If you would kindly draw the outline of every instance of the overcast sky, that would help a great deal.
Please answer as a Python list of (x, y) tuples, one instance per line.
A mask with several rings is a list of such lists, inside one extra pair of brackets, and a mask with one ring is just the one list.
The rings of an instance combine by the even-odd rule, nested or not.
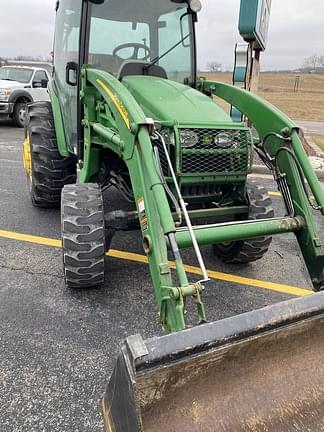
[[(267, 51), (263, 54), (261, 63), (263, 69), (272, 69), (297, 68), (301, 66), (304, 58), (314, 53), (324, 55), (324, 0), (273, 0)], [(19, 55), (48, 56), (52, 48), (53, 33), (55, 13), (54, 12), (55, 0), (1, 0), (0, 52), (0, 56), (15, 56)], [(203, 8), (199, 18), (198, 29), (199, 67), (203, 69), (208, 61), (212, 60), (222, 63), (223, 67), (230, 69), (233, 63), (233, 51), (236, 42), (242, 41), (237, 31), (240, 0), (202, 0)]]

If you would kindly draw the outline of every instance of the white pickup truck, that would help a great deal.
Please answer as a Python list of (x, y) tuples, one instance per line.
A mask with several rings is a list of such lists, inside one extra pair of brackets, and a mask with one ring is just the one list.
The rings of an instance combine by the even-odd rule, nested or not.
[(10, 117), (16, 126), (23, 127), (24, 125), (26, 110), (26, 105), (31, 102), (38, 101), (49, 100), (47, 89), (48, 82), (50, 77), (47, 70), (42, 68), (22, 66), (4, 66), (0, 68), (0, 118), (5, 117)]

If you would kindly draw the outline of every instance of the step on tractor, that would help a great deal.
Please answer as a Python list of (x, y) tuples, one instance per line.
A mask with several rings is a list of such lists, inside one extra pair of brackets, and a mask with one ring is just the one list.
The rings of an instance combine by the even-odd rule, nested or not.
[[(61, 207), (63, 264), (65, 283), (70, 289), (87, 289), (102, 285), (105, 280), (105, 258), (115, 232), (132, 229), (140, 232), (151, 275), (158, 316), (164, 335), (146, 340), (137, 335), (131, 336), (124, 342), (101, 404), (106, 431), (118, 432), (152, 431), (321, 431), (324, 424), (324, 293), (324, 254), (313, 213), (324, 214), (324, 194), (303, 148), (299, 127), (279, 110), (254, 94), (236, 86), (197, 77), (197, 60), (195, 30), (201, 5), (199, 0), (59, 0), (57, 6), (53, 77), (49, 84), (50, 101), (29, 104), (25, 130), (24, 161), (32, 203), (39, 207)], [(209, 280), (200, 246), (211, 245), (217, 257), (227, 263), (248, 263), (261, 259), (268, 250), (274, 234), (294, 233), (316, 293), (208, 324), (203, 301), (203, 291)], [(265, 38), (258, 37), (258, 28), (266, 30), (269, 10), (269, 1), (248, 0), (241, 3), (240, 31), (253, 49), (263, 50)], [(273, 174), (284, 201), (287, 216), (276, 218), (266, 189), (248, 179), (255, 151)], [(181, 255), (182, 248), (193, 248), (202, 275), (194, 279), (187, 273)], [(197, 309), (197, 326), (189, 327), (185, 307), (191, 296)], [(243, 114), (242, 121), (234, 121), (216, 101), (217, 96)], [(114, 209), (109, 205), (113, 187), (128, 206)], [(261, 27), (248, 20), (261, 20)]]

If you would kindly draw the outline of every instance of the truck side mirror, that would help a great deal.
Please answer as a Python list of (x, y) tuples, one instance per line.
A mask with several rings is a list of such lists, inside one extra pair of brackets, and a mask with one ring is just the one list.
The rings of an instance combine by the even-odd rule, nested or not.
[(46, 79), (42, 79), (41, 82), (41, 87), (43, 88), (47, 88), (48, 84), (48, 80)]

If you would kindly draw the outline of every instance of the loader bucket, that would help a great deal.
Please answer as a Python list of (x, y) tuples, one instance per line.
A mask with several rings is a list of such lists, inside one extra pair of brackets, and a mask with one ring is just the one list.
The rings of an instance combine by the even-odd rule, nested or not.
[(132, 336), (125, 341), (102, 402), (102, 410), (106, 431), (113, 432), (133, 432), (137, 431), (156, 432), (277, 431), (324, 431), (324, 292), (292, 300), (212, 323), (206, 324), (176, 333), (143, 341), (140, 336)]

